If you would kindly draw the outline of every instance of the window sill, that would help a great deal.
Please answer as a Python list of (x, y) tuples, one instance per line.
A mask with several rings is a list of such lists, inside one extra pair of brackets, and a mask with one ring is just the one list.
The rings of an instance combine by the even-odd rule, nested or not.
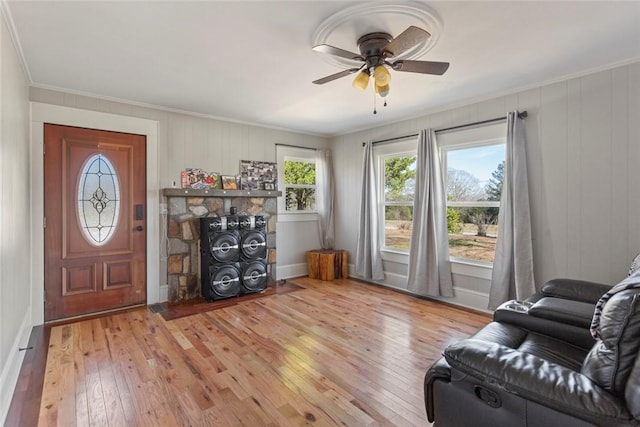
[(384, 261), (388, 261), (393, 262), (404, 264), (408, 264), (409, 256), (408, 252), (390, 249), (381, 249), (381, 256)]
[(456, 258), (450, 259), (451, 265), (452, 273), (462, 275), (488, 280), (491, 280), (493, 267), (493, 263)]
[(290, 212), (284, 212), (278, 214), (277, 221), (280, 222), (297, 222), (314, 221), (318, 221), (318, 216), (317, 212), (294, 212), (296, 213)]
[[(452, 274), (462, 275), (487, 280), (491, 280), (493, 265), (487, 262), (470, 260), (458, 258), (452, 258), (450, 261)], [(409, 254), (406, 252), (383, 249), (381, 252), (382, 259), (385, 261), (408, 265), (409, 259)]]

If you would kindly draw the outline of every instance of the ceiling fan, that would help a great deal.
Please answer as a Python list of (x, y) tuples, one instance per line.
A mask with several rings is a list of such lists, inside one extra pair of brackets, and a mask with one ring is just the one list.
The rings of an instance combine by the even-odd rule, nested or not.
[(397, 71), (439, 75), (445, 74), (449, 66), (448, 62), (405, 60), (400, 59), (389, 63), (388, 58), (397, 58), (402, 54), (430, 37), (430, 33), (423, 29), (414, 26), (410, 26), (394, 39), (390, 34), (382, 32), (375, 32), (366, 34), (359, 38), (357, 42), (360, 53), (355, 53), (325, 44), (318, 45), (313, 47), (314, 51), (333, 55), (344, 58), (364, 62), (359, 68), (351, 68), (313, 81), (314, 84), (324, 84), (348, 75), (359, 72), (353, 82), (353, 86), (363, 91), (367, 88), (370, 76), (374, 76), (375, 84), (375, 92), (385, 98), (389, 92), (389, 83), (391, 79), (390, 69)]

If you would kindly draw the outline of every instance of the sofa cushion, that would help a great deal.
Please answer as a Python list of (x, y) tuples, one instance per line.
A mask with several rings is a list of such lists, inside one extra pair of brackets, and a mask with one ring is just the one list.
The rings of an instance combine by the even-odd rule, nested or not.
[(587, 354), (587, 350), (548, 336), (528, 331), (517, 326), (496, 322), (491, 322), (474, 334), (471, 338), (475, 340), (490, 342), (494, 343), (542, 358), (549, 362), (557, 364), (574, 371), (579, 372), (581, 368), (582, 362)]
[(625, 387), (635, 363), (640, 349), (640, 289), (627, 289), (612, 295), (602, 309), (599, 320), (598, 331), (599, 339), (584, 360), (581, 372), (599, 385), (617, 395), (622, 397), (625, 392)]
[(590, 303), (550, 297), (545, 297), (538, 300), (529, 310), (527, 314), (567, 324), (587, 328), (589, 328), (592, 320), (594, 309), (594, 305)]
[(551, 279), (543, 285), (539, 295), (543, 296), (554, 297), (595, 304), (601, 296), (611, 288), (611, 285), (581, 280), (563, 278)]

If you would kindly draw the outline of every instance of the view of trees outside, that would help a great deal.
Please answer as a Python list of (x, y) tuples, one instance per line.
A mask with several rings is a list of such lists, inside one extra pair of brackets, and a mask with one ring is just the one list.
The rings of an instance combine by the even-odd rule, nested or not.
[(409, 250), (413, 215), (413, 205), (415, 189), (416, 165), (416, 155), (411, 155), (390, 157), (384, 159), (385, 176), (384, 187), (385, 219), (385, 247), (403, 250)]
[[(468, 158), (462, 162), (451, 156), (447, 173), (447, 198), (454, 206), (447, 207), (447, 218), (449, 237), (450, 256), (481, 261), (493, 261), (495, 253), (495, 245), (497, 234), (498, 206), (485, 206), (489, 204), (497, 205), (500, 201), (504, 171), (504, 160), (491, 160), (504, 158), (504, 146), (499, 146), (477, 147), (459, 151)], [(398, 156), (385, 159), (385, 247), (409, 251), (412, 221), (412, 207), (415, 188), (415, 156)], [(485, 175), (484, 181), (477, 177), (470, 171), (475, 169), (468, 164), (487, 170), (476, 173)], [(479, 167), (480, 161), (473, 163), (474, 155), (487, 157)], [(465, 167), (464, 169), (451, 167), (452, 164)]]
[[(493, 262), (495, 254), (495, 248), (499, 207), (473, 206), (448, 206), (447, 211), (447, 221), (449, 237), (450, 256), (469, 259)], [(484, 186), (477, 178), (465, 171), (450, 168), (447, 172), (447, 187), (448, 201), (464, 202), (460, 204), (473, 204), (470, 202), (500, 202), (504, 172), (504, 161), (502, 161), (491, 174), (489, 181)]]
[(316, 176), (315, 163), (306, 161), (284, 160), (284, 167), (285, 197), (287, 211), (316, 211)]

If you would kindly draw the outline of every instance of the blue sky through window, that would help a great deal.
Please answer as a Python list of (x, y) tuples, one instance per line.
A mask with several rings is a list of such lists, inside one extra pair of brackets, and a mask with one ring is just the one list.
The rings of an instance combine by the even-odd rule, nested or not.
[(471, 174), (479, 180), (482, 186), (486, 185), (491, 178), (492, 173), (505, 158), (505, 144), (500, 144), (496, 145), (485, 146), (455, 150), (449, 150), (447, 153), (447, 167), (451, 169), (463, 170)]

